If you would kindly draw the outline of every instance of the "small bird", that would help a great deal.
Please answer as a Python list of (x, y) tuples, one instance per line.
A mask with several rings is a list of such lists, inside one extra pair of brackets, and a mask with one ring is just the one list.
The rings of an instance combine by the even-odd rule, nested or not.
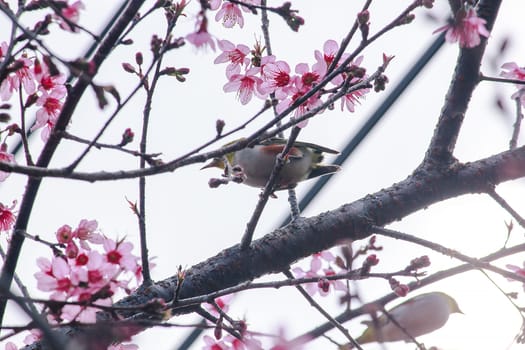
[[(266, 184), (273, 170), (276, 161), (276, 157), (282, 152), (287, 142), (287, 139), (277, 138), (270, 138), (258, 144), (227, 154), (221, 158), (215, 158), (201, 169), (216, 167), (225, 170), (225, 176), (229, 176), (233, 175), (243, 180), (238, 181), (250, 186), (257, 187), (264, 187)], [(323, 153), (338, 154), (339, 152), (328, 148), (311, 143), (296, 141), (286, 156), (286, 161), (279, 174), (275, 190), (281, 190), (295, 187), (296, 184), (301, 181), (336, 172), (341, 169), (338, 165), (322, 165)]]
[[(375, 322), (369, 321), (363, 321), (369, 327), (364, 331), (362, 335), (355, 339), (360, 344), (364, 344), (374, 342), (386, 342), (403, 341), (410, 342), (411, 338), (406, 333), (410, 334), (414, 338), (434, 331), (444, 326), (451, 313), (462, 313), (456, 301), (448, 295), (442, 292), (431, 292), (416, 296), (410, 299), (388, 311), (389, 315), (399, 324), (397, 325), (389, 319), (386, 315), (382, 315)], [(342, 350), (352, 349), (351, 344), (346, 344), (339, 348)]]

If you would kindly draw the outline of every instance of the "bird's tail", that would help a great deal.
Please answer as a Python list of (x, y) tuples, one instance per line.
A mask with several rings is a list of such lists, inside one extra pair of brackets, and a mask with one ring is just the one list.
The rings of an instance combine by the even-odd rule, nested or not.
[(334, 173), (340, 170), (341, 168), (340, 166), (336, 165), (316, 165), (312, 170), (308, 176), (308, 180), (309, 179), (321, 176), (328, 174)]

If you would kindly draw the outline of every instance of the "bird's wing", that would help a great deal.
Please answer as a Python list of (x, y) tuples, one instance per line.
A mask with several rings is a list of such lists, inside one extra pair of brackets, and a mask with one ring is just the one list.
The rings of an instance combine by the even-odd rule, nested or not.
[[(270, 144), (268, 145), (262, 145), (262, 149), (265, 153), (276, 156), (283, 151), (283, 150), (285, 146), (284, 144)], [(296, 159), (300, 159), (300, 158), (304, 157), (304, 152), (303, 152), (297, 147), (291, 147), (287, 155), (289, 158)]]
[[(301, 147), (306, 147), (311, 148), (317, 151), (322, 152), (333, 154), (337, 154), (340, 152), (335, 150), (322, 146), (312, 143), (299, 141), (295, 141), (297, 142), (294, 142), (294, 146)], [(283, 145), (287, 143), (287, 140), (282, 138), (270, 138), (266, 140), (265, 140), (260, 143), (261, 145), (278, 144)]]

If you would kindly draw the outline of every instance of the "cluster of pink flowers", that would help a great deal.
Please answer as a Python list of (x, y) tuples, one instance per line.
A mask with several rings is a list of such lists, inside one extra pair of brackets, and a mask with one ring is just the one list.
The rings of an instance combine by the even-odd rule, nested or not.
[[(244, 19), (242, 11), (247, 12), (251, 10), (247, 7), (221, 0), (207, 0), (208, 10), (216, 11), (215, 20), (223, 23), (223, 26), (227, 28), (233, 28), (237, 23), (241, 29), (244, 25)], [(208, 20), (206, 16), (206, 12), (203, 9), (197, 16), (195, 31), (187, 35), (186, 39), (197, 48), (206, 48), (208, 47), (215, 51), (215, 41), (212, 35), (208, 31)], [(246, 4), (260, 5), (260, 0), (244, 0)], [(183, 7), (186, 3), (185, 0), (181, 1)]]
[(434, 33), (446, 31), (446, 41), (452, 43), (459, 42), (460, 47), (471, 48), (478, 46), (482, 40), (480, 36), (489, 37), (490, 33), (485, 26), (487, 20), (478, 17), (475, 9), (471, 7), (467, 9), (460, 9), (457, 13), (455, 17), (450, 23), (435, 30)]
[[(275, 55), (263, 56), (259, 45), (252, 51), (245, 45), (236, 45), (226, 40), (221, 40), (217, 43), (223, 52), (215, 59), (214, 64), (227, 63), (226, 74), (228, 81), (222, 89), (226, 92), (236, 92), (241, 103), (246, 104), (255, 96), (265, 100), (272, 92), (278, 101), (276, 109), (280, 113), (290, 107), (300, 98), (305, 95), (326, 76), (329, 67), (332, 63), (339, 49), (338, 43), (333, 40), (327, 40), (324, 45), (323, 52), (316, 50), (314, 54), (316, 62), (310, 67), (307, 63), (299, 63), (292, 74), (289, 63), (276, 59)], [(316, 92), (295, 109), (294, 117), (296, 118), (323, 104), (320, 92)], [(341, 109), (347, 108), (352, 113), (355, 109), (355, 105), (370, 89), (365, 88), (349, 93), (342, 98)], [(330, 83), (339, 87), (348, 77), (346, 73), (342, 73), (333, 78)], [(353, 68), (358, 67), (362, 60), (362, 56), (352, 63)], [(350, 83), (354, 84), (359, 82), (363, 77), (352, 77)], [(341, 60), (345, 59), (348, 55), (342, 55)], [(251, 59), (247, 56), (250, 54), (254, 55)]]
[(16, 216), (14, 210), (14, 209), (16, 205), (16, 201), (13, 201), (11, 206), (4, 205), (4, 204), (0, 202), (0, 233), (2, 232), (6, 232), (10, 231), (12, 227), (15, 222)]
[[(276, 59), (274, 55), (263, 56), (263, 49), (257, 44), (253, 50), (243, 44), (235, 45), (227, 40), (218, 40), (217, 44), (222, 53), (216, 58), (214, 63), (228, 63), (226, 70), (226, 77), (228, 81), (222, 89), (226, 92), (236, 92), (239, 100), (243, 105), (249, 103), (254, 96), (264, 100), (272, 93), (278, 101), (277, 110), (280, 113), (290, 107), (299, 99), (306, 94), (326, 76), (328, 68), (332, 63), (339, 49), (338, 42), (329, 39), (324, 45), (323, 52), (316, 50), (314, 54), (316, 62), (311, 67), (306, 63), (300, 63), (295, 66), (294, 75), (291, 71), (289, 63)], [(241, 10), (250, 11), (248, 7), (221, 0), (208, 0), (208, 8), (197, 14), (196, 31), (186, 36), (187, 40), (199, 49), (209, 47), (215, 52), (216, 46), (214, 38), (208, 31), (208, 20), (206, 16), (206, 10), (217, 11), (215, 21), (221, 21), (226, 28), (233, 28), (237, 23), (241, 29), (245, 23)], [(364, 95), (370, 91), (366, 87), (346, 94), (341, 100), (341, 110), (346, 109), (354, 113), (355, 106)], [(295, 109), (294, 116), (296, 118), (317, 107), (322, 106), (321, 92), (316, 92)], [(342, 73), (333, 78), (330, 83), (339, 87), (348, 77), (348, 73)], [(350, 84), (357, 84), (364, 76), (364, 69), (359, 77), (350, 77)], [(260, 0), (248, 0), (244, 3), (260, 6)], [(362, 56), (353, 62), (351, 66), (358, 67), (362, 60)], [(302, 127), (306, 125), (305, 121), (297, 125)], [(341, 57), (341, 61), (347, 58), (346, 54)]]
[[(17, 91), (22, 87), (27, 95), (33, 96), (36, 100), (36, 104), (39, 108), (36, 112), (36, 124), (30, 129), (33, 131), (37, 129), (43, 128), (41, 135), (42, 140), (46, 141), (57, 120), (62, 107), (63, 101), (67, 93), (66, 87), (64, 86), (65, 78), (64, 74), (51, 75), (50, 71), (46, 64), (36, 58), (30, 59), (25, 53), (15, 62), (19, 67), (17, 70), (9, 74), (0, 85), (0, 100), (5, 101), (10, 99), (15, 91)], [(7, 44), (3, 43), (0, 45), (3, 47)]]
[[(97, 229), (98, 225), (96, 221), (81, 220), (77, 228), (73, 229), (68, 225), (64, 225), (57, 230), (56, 234), (58, 242), (66, 247), (61, 254), (55, 255), (51, 260), (42, 257), (37, 259), (37, 263), (40, 269), (35, 275), (37, 286), (40, 290), (51, 293), (50, 299), (55, 301), (74, 302), (79, 304), (65, 304), (55, 315), (50, 315), (55, 322), (64, 321), (94, 322), (96, 312), (100, 310), (94, 305), (107, 306), (112, 306), (112, 296), (119, 290), (129, 293), (132, 289), (129, 285), (132, 279), (136, 279), (136, 285), (140, 283), (142, 276), (138, 258), (132, 255), (133, 244), (122, 240), (116, 241), (103, 236)], [(92, 246), (100, 246), (99, 250), (92, 249)]]
[(326, 296), (330, 294), (330, 288), (341, 291), (348, 291), (347, 286), (340, 280), (329, 280), (325, 278), (337, 274), (333, 267), (338, 265), (335, 264), (336, 258), (329, 250), (312, 255), (310, 265), (310, 269), (306, 271), (299, 267), (292, 268), (292, 271), (295, 275), (296, 278), (319, 278), (318, 283), (309, 283), (304, 285), (305, 290), (311, 295), (314, 296), (317, 292), (322, 296)]
[[(502, 65), (503, 70), (500, 75), (503, 77), (510, 79), (520, 80), (525, 82), (525, 67), (521, 67), (514, 62), (509, 62)], [(514, 99), (518, 99), (521, 101), (521, 105), (524, 106), (525, 104), (525, 84), (515, 84), (518, 90), (510, 97)]]
[[(27, 101), (34, 101), (39, 108), (36, 112), (36, 122), (31, 129), (32, 131), (42, 128), (41, 139), (46, 141), (57, 120), (59, 114), (62, 108), (63, 101), (67, 93), (67, 91), (64, 85), (65, 77), (63, 74), (52, 74), (46, 64), (40, 62), (37, 57), (29, 57), (27, 53), (24, 53), (11, 64), (12, 71), (0, 84), (0, 100), (5, 101), (10, 100), (14, 92), (18, 92), (21, 88), (29, 97)], [(70, 3), (67, 1), (57, 1), (58, 8), (60, 9), (60, 13), (56, 13), (52, 16), (63, 30), (74, 32), (78, 31), (78, 27), (74, 26), (79, 21), (80, 10), (84, 8), (84, 3), (80, 0)], [(0, 44), (0, 62), (7, 56), (8, 46), (5, 41)], [(2, 159), (0, 153), (0, 161), (6, 161)]]

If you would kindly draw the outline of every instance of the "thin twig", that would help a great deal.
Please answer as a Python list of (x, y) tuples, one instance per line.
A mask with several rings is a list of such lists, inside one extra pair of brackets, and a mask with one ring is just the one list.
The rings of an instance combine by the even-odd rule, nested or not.
[(525, 85), (525, 81), (524, 80), (514, 79), (504, 78), (498, 77), (494, 77), (484, 76), (484, 75), (480, 73), (479, 81), (487, 81), (498, 82), (516, 84), (521, 85)]
[[(309, 304), (317, 310), (322, 315), (349, 340), (356, 349), (362, 350), (361, 346), (359, 345), (344, 326), (336, 320), (313, 299), (306, 291), (301, 285), (297, 285), (296, 288), (303, 297), (307, 300)], [(288, 270), (282, 272), (289, 278), (293, 279), (294, 277), (292, 273)]]
[(494, 186), (490, 186), (487, 191), (487, 194), (493, 199), (503, 208), (524, 228), (525, 228), (525, 219), (510, 206), (505, 199), (500, 196), (495, 190)]
[[(219, 319), (214, 316), (207, 311), (200, 307), (195, 312), (202, 317), (213, 324), (217, 327), (217, 322), (218, 324)], [(237, 338), (238, 339), (242, 339), (242, 336), (232, 327), (226, 326), (222, 324), (221, 323), (220, 328), (225, 330), (233, 336)]]
[[(357, 15), (350, 30), (341, 43), (339, 49), (330, 65), (327, 70), (327, 73), (329, 73), (336, 68), (339, 61), (343, 55), (350, 42), (358, 28), (358, 21)], [(373, 0), (367, 0), (363, 6), (361, 12), (362, 12), (368, 9), (372, 1)]]
[[(131, 150), (123, 148), (120, 144), (109, 144), (96, 142), (92, 145), (98, 149), (110, 149), (123, 152), (134, 156), (144, 158), (148, 163), (152, 165), (156, 164), (155, 158), (160, 156), (163, 153), (155, 153), (143, 154), (139, 151)], [(62, 131), (62, 138), (78, 142), (84, 144), (90, 144), (92, 141), (79, 137), (70, 133), (66, 131)]]
[(177, 310), (200, 304), (223, 296), (248, 290), (263, 289), (276, 289), (284, 287), (292, 287), (312, 283), (318, 283), (321, 278), (329, 281), (344, 280), (359, 280), (373, 278), (388, 280), (392, 278), (401, 276), (419, 278), (423, 274), (410, 272), (403, 270), (390, 273), (373, 273), (363, 274), (360, 268), (355, 270), (350, 270), (345, 272), (327, 276), (323, 276), (296, 278), (266, 282), (260, 282), (256, 283), (250, 282), (243, 283), (236, 286), (227, 288), (204, 295), (172, 301), (168, 306), (176, 313)]
[(522, 106), (523, 107), (521, 102), (522, 98), (525, 93), (525, 89), (520, 89), (518, 92), (518, 97), (517, 95), (515, 99), (516, 105), (516, 120), (513, 126), (513, 131), (511, 139), (509, 143), (510, 150), (511, 149), (515, 149), (517, 146), (517, 144), (521, 127), (521, 124), (524, 117), (522, 110)]
[[(268, 56), (273, 54), (271, 46), (270, 36), (269, 29), (269, 20), (267, 11), (266, 6), (266, 0), (262, 0), (260, 5), (264, 7), (261, 12), (261, 29), (263, 33), (265, 44), (267, 50)], [(289, 188), (288, 191), (288, 201), (290, 205), (290, 209), (292, 218), (297, 218), (300, 214), (295, 188)], [(274, 104), (273, 107), (274, 117), (277, 117), (279, 113), (278, 113), (276, 108), (278, 104)], [(274, 101), (275, 99), (275, 92), (271, 92), (270, 95), (271, 100)], [(280, 138), (284, 138), (284, 133), (279, 131), (278, 135)], [(281, 120), (277, 120), (276, 127), (281, 127)]]
[(25, 129), (26, 131), (26, 108), (25, 108), (22, 94), (22, 90), (23, 90), (20, 86), (19, 93), (19, 102), (21, 114), (21, 119), (20, 135), (24, 149), (24, 153), (26, 160), (27, 165), (34, 165), (34, 164), (30, 151), (26, 134)]
[(437, 243), (433, 242), (411, 235), (390, 229), (376, 226), (372, 226), (372, 231), (378, 234), (397, 239), (399, 239), (417, 244), (428, 248), (445, 255), (452, 257), (469, 264), (478, 269), (484, 269), (489, 270), (507, 278), (520, 281), (525, 283), (525, 276), (521, 276), (511, 271), (505, 270), (495, 266), (484, 260), (473, 258), (466, 255), (462, 254), (455, 250), (448, 248)]

